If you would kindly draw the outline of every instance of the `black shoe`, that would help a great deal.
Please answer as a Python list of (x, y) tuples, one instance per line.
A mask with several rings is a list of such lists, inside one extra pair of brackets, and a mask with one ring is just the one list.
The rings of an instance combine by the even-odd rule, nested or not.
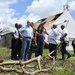
[(70, 55), (66, 58), (68, 59), (72, 56)]

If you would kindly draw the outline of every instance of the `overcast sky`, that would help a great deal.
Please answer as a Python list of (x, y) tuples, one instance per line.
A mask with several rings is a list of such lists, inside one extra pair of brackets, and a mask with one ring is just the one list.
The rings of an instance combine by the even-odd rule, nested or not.
[(50, 16), (61, 12), (62, 10), (63, 12), (63, 7), (67, 2), (69, 4), (70, 8), (69, 7), (70, 10), (69, 11), (75, 21), (75, 0), (0, 0), (0, 24), (1, 22), (3, 26), (6, 26), (10, 24), (15, 24), (17, 22), (22, 24), (26, 24), (26, 21), (29, 20), (35, 22), (40, 19), (45, 17), (49, 17)]

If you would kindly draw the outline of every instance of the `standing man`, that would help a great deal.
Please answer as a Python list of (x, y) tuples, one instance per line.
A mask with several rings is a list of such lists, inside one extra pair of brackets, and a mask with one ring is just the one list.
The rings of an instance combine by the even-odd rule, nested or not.
[(19, 38), (18, 46), (19, 48), (17, 54), (18, 52), (17, 57), (18, 55), (18, 59), (20, 59), (20, 57), (22, 46), (22, 37), (20, 36), (22, 36), (20, 31), (19, 30), (22, 26), (22, 24), (18, 24), (18, 28)]
[[(53, 50), (54, 52), (51, 55), (52, 57), (55, 57), (56, 60), (56, 54), (57, 52), (56, 52), (56, 48), (59, 40), (59, 33), (56, 25), (53, 25), (52, 30), (50, 32), (48, 37), (48, 43), (49, 43), (49, 52), (52, 52)], [(55, 51), (54, 50), (55, 50)]]
[(12, 33), (11, 31), (12, 37), (13, 35), (12, 42), (12, 46), (11, 49), (12, 47), (11, 55), (11, 59), (16, 60), (17, 60), (17, 54), (19, 47), (18, 48), (19, 39), (18, 26), (17, 22), (15, 25), (15, 27), (13, 31)]
[(22, 47), (21, 56), (21, 60), (28, 60), (28, 56), (29, 50), (31, 43), (31, 42), (33, 35), (33, 28), (31, 26), (30, 21), (27, 21), (27, 25), (26, 26), (19, 29), (19, 30), (22, 34)]
[(31, 26), (33, 29), (33, 37), (31, 43), (30, 49), (29, 50), (28, 59), (31, 59), (32, 55), (32, 53), (34, 53), (36, 49), (35, 42), (34, 37), (35, 39), (35, 35), (36, 29), (34, 28), (34, 24), (35, 23), (31, 22)]
[(67, 59), (71, 57), (71, 55), (67, 52), (66, 47), (69, 40), (68, 33), (68, 32), (63, 24), (62, 26), (61, 24), (61, 30), (62, 30), (61, 34), (61, 38), (60, 39), (62, 43), (61, 42), (61, 47), (62, 57), (63, 61), (65, 59), (65, 55), (66, 53), (68, 57), (67, 58)]
[(75, 39), (73, 39), (72, 44), (74, 51), (74, 56), (75, 54)]

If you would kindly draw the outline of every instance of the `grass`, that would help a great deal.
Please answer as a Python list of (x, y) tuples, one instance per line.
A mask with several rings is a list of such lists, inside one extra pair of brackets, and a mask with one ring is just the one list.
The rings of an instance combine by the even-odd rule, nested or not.
[(10, 55), (10, 49), (2, 47), (0, 47), (0, 54), (7, 55), (7, 54)]
[(0, 48), (0, 59), (4, 59), (2, 60), (6, 61), (10, 58), (11, 54), (11, 50), (7, 48), (1, 47)]
[[(11, 56), (11, 49), (5, 48), (4, 47), (0, 47), (0, 56), (4, 56), (4, 58), (5, 58), (5, 56), (9, 56), (10, 57)], [(45, 49), (43, 50), (43, 56), (47, 56), (47, 54), (49, 53), (49, 50), (48, 49)], [(68, 52), (73, 56), (74, 53), (73, 53), (73, 50), (68, 50)], [(57, 52), (57, 57), (61, 57), (61, 53), (59, 53)], [(34, 53), (32, 57), (35, 57), (35, 54)], [(7, 59), (8, 59), (8, 58)], [(6, 60), (6, 59), (5, 59)]]
[(43, 56), (46, 56), (49, 52), (49, 50), (48, 49), (44, 49), (43, 52)]
[[(55, 67), (54, 67), (51, 69), (45, 74), (44, 73), (44, 75), (48, 74), (46, 75), (75, 75), (75, 58), (71, 58), (63, 62), (58, 60), (57, 59), (56, 63)], [(11, 50), (7, 48), (0, 47), (0, 57), (3, 56), (4, 57), (4, 61), (8, 61), (10, 57), (11, 53)], [(45, 68), (49, 67), (51, 65), (51, 61), (49, 60), (42, 60), (42, 67)], [(43, 52), (43, 56), (48, 56), (46, 55), (50, 52), (49, 51), (48, 49), (44, 49)], [(71, 55), (72, 57), (74, 53), (73, 54), (73, 50), (68, 50), (68, 51)], [(61, 53), (57, 53), (57, 57), (60, 58), (61, 58)], [(11, 74), (7, 74), (10, 75), (19, 75), (14, 73), (13, 73)], [(37, 73), (39, 74), (35, 74), (37, 75), (41, 75), (43, 74)], [(13, 67), (10, 65), (10, 66), (8, 65), (9, 67)], [(34, 58), (34, 53), (33, 56)], [(35, 64), (35, 63), (34, 62), (34, 64)], [(0, 74), (1, 75), (1, 72)], [(2, 73), (2, 75), (3, 75), (3, 74)]]

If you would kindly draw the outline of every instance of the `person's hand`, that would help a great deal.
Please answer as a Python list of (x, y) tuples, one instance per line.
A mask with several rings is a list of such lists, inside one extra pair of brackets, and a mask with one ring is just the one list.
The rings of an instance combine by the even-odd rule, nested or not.
[(24, 38), (20, 38), (21, 42), (23, 39)]
[(64, 38), (62, 37), (61, 36), (60, 41), (64, 41)]
[(17, 38), (14, 39), (17, 40)]
[(34, 44), (37, 46), (37, 43)]

